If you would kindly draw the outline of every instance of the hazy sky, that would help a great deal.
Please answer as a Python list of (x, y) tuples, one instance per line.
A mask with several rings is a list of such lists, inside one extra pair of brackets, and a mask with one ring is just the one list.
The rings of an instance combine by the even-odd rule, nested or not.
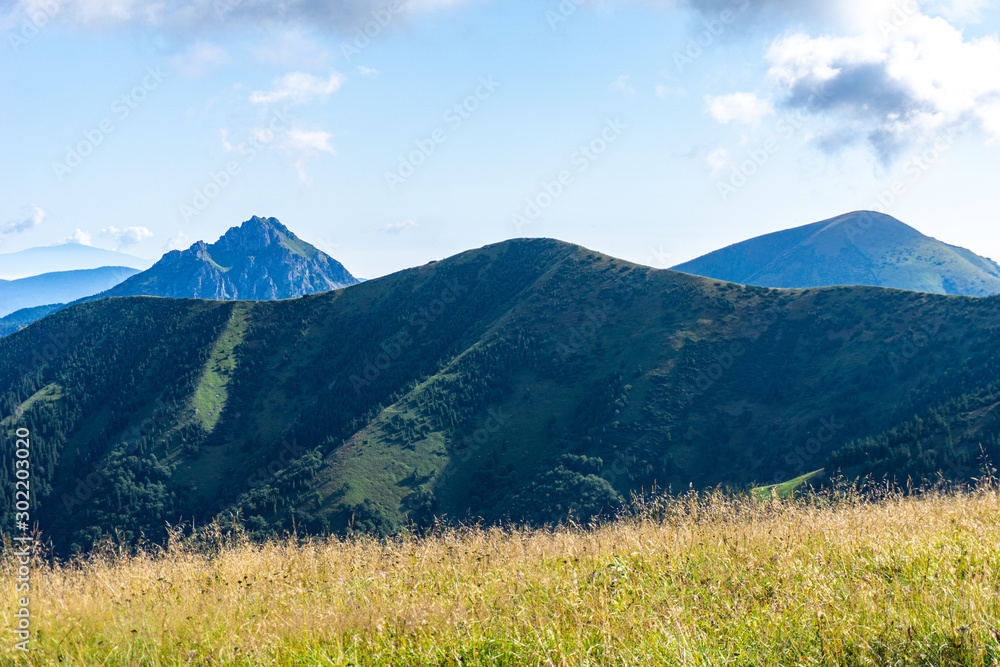
[(332, 254), (359, 276), (372, 277), (503, 239), (524, 236), (554, 237), (652, 266), (669, 266), (746, 238), (864, 208), (878, 208), (941, 240), (999, 259), (997, 165), (1000, 152), (1000, 11), (987, 0), (838, 0), (536, 1), (437, 0), (321, 2), (317, 0), (23, 0), (0, 2), (3, 177), (0, 181), (0, 254), (71, 239), (150, 258), (200, 239), (211, 241), (254, 214), (278, 217), (300, 236)]

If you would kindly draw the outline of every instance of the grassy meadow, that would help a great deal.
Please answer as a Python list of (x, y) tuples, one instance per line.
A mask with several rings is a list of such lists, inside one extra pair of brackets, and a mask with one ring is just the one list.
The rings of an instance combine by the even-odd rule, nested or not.
[(3, 664), (72, 665), (1000, 665), (1000, 503), (995, 483), (973, 491), (821, 496), (800, 493), (793, 498), (694, 494), (643, 501), (629, 517), (599, 525), (562, 527), (549, 530), (442, 527), (429, 535), (394, 538), (284, 539), (261, 544), (211, 528), (194, 539), (177, 534), (167, 547), (128, 552), (110, 547), (76, 560), (51, 564), (40, 559), (33, 568), (32, 623), (38, 633), (27, 656), (13, 650), (9, 630), (15, 605), (13, 560), (8, 549), (2, 568), (4, 636), (8, 638), (0, 654)]

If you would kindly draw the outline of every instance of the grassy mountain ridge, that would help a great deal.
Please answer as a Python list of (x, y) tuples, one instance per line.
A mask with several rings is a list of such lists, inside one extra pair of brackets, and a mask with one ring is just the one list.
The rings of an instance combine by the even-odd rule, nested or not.
[(439, 514), (544, 522), (608, 511), (635, 489), (781, 481), (822, 467), (832, 452), (901, 425), (948, 400), (987, 390), (996, 379), (995, 344), (1000, 338), (1000, 300), (941, 296), (868, 287), (786, 290), (746, 287), (632, 264), (557, 241), (534, 239), (505, 242), (334, 292), (277, 302), (214, 302), (149, 298), (108, 299), (69, 308), (0, 341), (0, 407), (4, 428), (23, 422), (37, 435), (40, 521), (65, 547), (84, 547), (112, 529), (154, 536), (164, 520), (205, 519), (236, 509), (251, 529), (265, 532), (293, 524), (310, 531), (361, 529), (392, 533), (408, 520), (423, 524)]
[(673, 268), (679, 271), (745, 284), (782, 288), (804, 288), (838, 285), (870, 285), (942, 294), (986, 296), (1000, 293), (1000, 265), (963, 248), (949, 245), (928, 237), (890, 216), (869, 211), (860, 211), (819, 222), (754, 238), (708, 254)]

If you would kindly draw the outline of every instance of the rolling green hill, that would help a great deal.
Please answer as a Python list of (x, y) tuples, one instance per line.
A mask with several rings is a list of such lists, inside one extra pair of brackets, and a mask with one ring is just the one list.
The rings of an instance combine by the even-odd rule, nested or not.
[(824, 221), (762, 236), (729, 246), (673, 268), (678, 271), (744, 284), (781, 288), (804, 288), (840, 285), (870, 285), (942, 294), (981, 296), (1000, 294), (1000, 265), (963, 248), (952, 246), (926, 236), (892, 217), (869, 211), (859, 211)]
[[(869, 287), (780, 290), (743, 286), (631, 264), (558, 241), (538, 239), (504, 242), (334, 292), (275, 302), (114, 298), (73, 306), (0, 341), (0, 426), (7, 437), (18, 424), (30, 428), (38, 522), (61, 549), (86, 548), (102, 534), (159, 539), (164, 521), (203, 520), (236, 511), (255, 532), (280, 529), (394, 532), (408, 521), (425, 525), (438, 515), (541, 523), (609, 511), (635, 490), (776, 483), (826, 467), (835, 451), (844, 467), (857, 464), (856, 444), (884, 437), (929, 411), (942, 411), (944, 422), (969, 421), (969, 428), (952, 427), (948, 438), (927, 439), (923, 452), (962, 464), (949, 474), (969, 476), (973, 449), (995, 447), (998, 424), (982, 412), (999, 379), (1000, 298), (950, 297)], [(0, 469), (4, 513), (12, 508), (10, 469)], [(892, 451), (900, 438), (891, 436), (882, 449)]]

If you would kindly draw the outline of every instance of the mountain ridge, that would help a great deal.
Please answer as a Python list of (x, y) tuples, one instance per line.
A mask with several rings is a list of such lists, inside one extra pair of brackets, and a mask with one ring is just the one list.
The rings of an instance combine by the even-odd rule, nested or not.
[(308, 294), (340, 288), (360, 282), (338, 262), (313, 246), (299, 239), (277, 219), (254, 216), (241, 225), (232, 227), (214, 244), (199, 240), (186, 250), (175, 250), (167, 253), (150, 269), (92, 298), (145, 295), (178, 298), (203, 298), (223, 300), (263, 300), (293, 298)]
[[(837, 452), (854, 468), (867, 461), (851, 443), (875, 442), (882, 462), (903, 474), (918, 460), (933, 468), (952, 462), (965, 472), (978, 444), (996, 451), (997, 420), (960, 427), (972, 412), (999, 401), (1000, 363), (993, 352), (1000, 339), (1000, 298), (975, 299), (860, 286), (783, 290), (744, 286), (637, 265), (551, 239), (524, 239), (495, 244), (340, 290), (283, 301), (209, 301), (128, 297), (78, 304), (0, 341), (0, 413), (4, 430), (25, 422), (37, 436), (39, 515), (62, 549), (85, 548), (110, 531), (156, 539), (165, 521), (241, 518), (260, 537), (293, 527), (310, 532), (363, 530), (391, 534), (407, 524), (430, 525), (442, 514), (492, 522), (582, 520), (610, 511), (639, 489), (753, 485), (817, 470)], [(907, 454), (888, 430), (904, 427), (917, 414), (929, 424), (951, 424), (949, 438), (929, 439), (923, 452)], [(932, 419), (936, 406), (953, 398), (957, 406)], [(128, 485), (106, 484), (104, 479), (129, 479)]]
[[(110, 288), (78, 299), (67, 305), (113, 297), (136, 296), (155, 296), (173, 298), (198, 298), (222, 300), (268, 300), (293, 298), (361, 283), (339, 262), (296, 236), (277, 219), (254, 216), (242, 224), (231, 228), (214, 244), (199, 240), (185, 250), (171, 250), (151, 267), (124, 280)], [(68, 304), (56, 303), (17, 310), (0, 318), (0, 338), (64, 307)]]
[(870, 211), (857, 211), (826, 220), (760, 236), (728, 246), (671, 268), (679, 271), (737, 283), (776, 288), (804, 288), (840, 285), (868, 285), (934, 293), (973, 296), (989, 296), (1000, 292), (1000, 265), (971, 251), (933, 239), (890, 216)]
[(76, 270), (95, 269), (112, 266), (124, 266), (142, 271), (148, 268), (155, 262), (127, 254), (86, 245), (71, 242), (52, 246), (35, 247), (12, 253), (0, 254), (0, 279), (15, 280), (44, 274)]
[(85, 269), (47, 273), (14, 280), (0, 280), (0, 319), (16, 311), (52, 304), (69, 302), (111, 288), (139, 272), (140, 270), (127, 267), (102, 267), (95, 269)]

